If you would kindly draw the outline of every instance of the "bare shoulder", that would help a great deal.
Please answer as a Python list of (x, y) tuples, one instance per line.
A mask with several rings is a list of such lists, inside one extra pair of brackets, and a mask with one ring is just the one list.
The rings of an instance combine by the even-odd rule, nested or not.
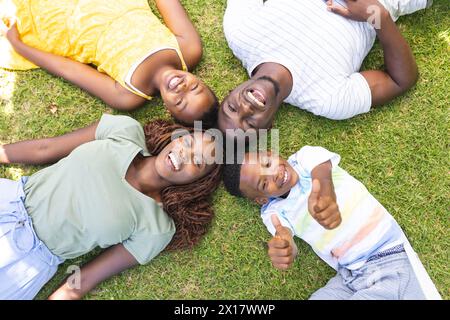
[(115, 81), (114, 86), (114, 91), (116, 92), (115, 96), (117, 97), (117, 101), (111, 106), (118, 110), (129, 111), (133, 110), (139, 107), (145, 103), (146, 99), (132, 92), (120, 84), (119, 82)]

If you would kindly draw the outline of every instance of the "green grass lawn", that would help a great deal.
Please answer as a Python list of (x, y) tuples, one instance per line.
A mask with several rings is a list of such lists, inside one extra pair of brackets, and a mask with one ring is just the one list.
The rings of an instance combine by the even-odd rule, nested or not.
[[(280, 131), (281, 153), (285, 158), (305, 145), (320, 145), (340, 154), (342, 167), (365, 184), (372, 193), (391, 213), (403, 228), (443, 297), (450, 299), (449, 241), (449, 118), (450, 24), (448, 0), (435, 0), (433, 8), (399, 19), (398, 24), (413, 50), (420, 68), (420, 78), (416, 87), (404, 96), (383, 107), (353, 119), (339, 122), (316, 117), (289, 105), (283, 106), (276, 119), (275, 125)], [(135, 268), (105, 282), (88, 295), (86, 299), (304, 299), (327, 282), (335, 272), (318, 258), (306, 244), (298, 239), (299, 257), (288, 272), (279, 272), (271, 266), (264, 245), (271, 238), (259, 218), (259, 208), (248, 201), (237, 199), (227, 194), (221, 186), (213, 199), (216, 215), (210, 231), (199, 246), (191, 251), (160, 255), (148, 265)], [(87, 125), (96, 120), (105, 112), (113, 112), (105, 104), (74, 86), (43, 71), (11, 72), (0, 69), (0, 143), (8, 143), (24, 139), (59, 135)], [(195, 72), (214, 88), (220, 99), (247, 77), (244, 70), (228, 48), (222, 30), (222, 20), (226, 0), (184, 0), (185, 7), (202, 35), (205, 55), (202, 62)], [(141, 109), (129, 114), (143, 123), (158, 117), (168, 117), (160, 99), (155, 99)], [(56, 275), (44, 288), (37, 298), (44, 299), (55, 289), (65, 276), (68, 265), (85, 263), (99, 251), (64, 263)], [(13, 179), (36, 172), (39, 167), (14, 166), (0, 166), (0, 176)], [(364, 69), (381, 68), (383, 63), (381, 47), (376, 45), (364, 64)]]

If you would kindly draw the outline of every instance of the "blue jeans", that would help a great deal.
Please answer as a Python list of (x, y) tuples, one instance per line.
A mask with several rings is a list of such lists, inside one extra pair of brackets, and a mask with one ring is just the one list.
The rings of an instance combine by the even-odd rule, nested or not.
[(52, 278), (56, 271), (58, 265), (64, 261), (52, 253), (46, 246), (37, 236), (33, 228), (32, 221), (26, 210), (24, 205), (25, 195), (23, 190), (23, 186), (27, 180), (27, 176), (18, 181), (14, 181), (6, 179), (0, 179), (0, 299), (33, 299), (44, 285)]
[(424, 300), (425, 296), (417, 279), (408, 258), (405, 252), (390, 255), (374, 260), (365, 263), (361, 268), (354, 270), (349, 270), (345, 268), (340, 268), (337, 275), (330, 280), (324, 287), (316, 291), (310, 298), (310, 300), (410, 300)]

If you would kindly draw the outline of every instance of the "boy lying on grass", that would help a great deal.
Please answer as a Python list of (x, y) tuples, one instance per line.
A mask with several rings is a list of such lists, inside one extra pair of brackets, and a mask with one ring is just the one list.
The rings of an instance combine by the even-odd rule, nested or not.
[(322, 288), (315, 292), (309, 299), (440, 299), (440, 295), (426, 272), (399, 225), (383, 206), (376, 200), (360, 182), (338, 166), (340, 156), (320, 147), (305, 146), (286, 160), (270, 152), (247, 153), (242, 164), (233, 164), (225, 166), (224, 179), (225, 186), (232, 195), (249, 198), (262, 205), (261, 214), (264, 223), (273, 237), (268, 243), (268, 253), (274, 267), (284, 270), (290, 267), (297, 255), (297, 248), (293, 239), (294, 235), (306, 241), (320, 258), (337, 271), (337, 275)]

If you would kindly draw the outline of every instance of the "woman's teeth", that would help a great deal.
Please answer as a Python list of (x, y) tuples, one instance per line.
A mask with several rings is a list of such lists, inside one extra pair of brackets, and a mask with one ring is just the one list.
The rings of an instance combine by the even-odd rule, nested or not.
[(261, 94), (257, 94), (258, 97), (255, 96), (252, 91), (249, 91), (248, 94), (247, 94), (250, 99), (251, 100), (256, 103), (259, 107), (264, 107), (265, 105), (263, 101), (261, 101), (259, 100), (263, 98), (259, 95)]
[(174, 89), (178, 86), (182, 79), (181, 77), (176, 76), (172, 78), (169, 83), (169, 89), (173, 90)]
[(180, 170), (181, 162), (179, 158), (174, 154), (176, 153), (170, 152), (168, 156), (170, 161), (175, 169), (176, 171)]
[(284, 177), (282, 185), (283, 183), (283, 185), (287, 182), (288, 176), (287, 170), (286, 172), (285, 170)]

